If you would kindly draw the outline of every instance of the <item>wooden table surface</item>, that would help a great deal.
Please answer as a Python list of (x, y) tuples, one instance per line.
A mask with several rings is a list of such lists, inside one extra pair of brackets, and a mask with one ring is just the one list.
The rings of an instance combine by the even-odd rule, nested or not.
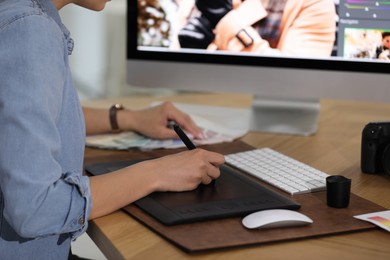
[[(332, 259), (390, 259), (390, 233), (379, 228), (373, 230), (278, 243), (190, 254), (185, 253), (122, 211), (117, 211), (107, 216), (96, 219), (90, 222), (88, 233), (108, 259), (183, 259), (190, 258), (213, 259)], [(331, 175), (343, 175), (352, 179), (352, 192), (383, 207), (390, 209), (390, 176), (382, 174), (375, 174), (371, 175), (362, 173), (360, 169), (361, 135), (362, 130), (368, 122), (390, 120), (390, 104), (351, 101), (321, 100), (321, 108), (318, 132), (314, 135), (309, 137), (251, 132), (240, 139), (254, 147), (270, 147)], [(253, 96), (242, 94), (225, 94), (221, 93), (211, 94), (183, 94), (171, 96), (149, 97), (133, 97), (88, 101), (83, 102), (84, 106), (107, 108), (112, 104), (119, 102), (131, 109), (144, 108), (154, 101), (161, 101), (168, 100), (181, 103), (211, 105), (231, 107), (249, 107)], [(103, 158), (108, 154), (126, 157), (126, 152), (110, 151), (87, 148), (85, 155), (86, 159), (96, 159)]]

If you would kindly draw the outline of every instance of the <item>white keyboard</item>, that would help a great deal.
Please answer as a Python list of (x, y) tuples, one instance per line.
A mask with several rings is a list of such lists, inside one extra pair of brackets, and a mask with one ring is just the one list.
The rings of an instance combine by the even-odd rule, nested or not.
[(269, 148), (263, 148), (231, 154), (225, 156), (226, 163), (262, 180), (292, 195), (312, 192), (317, 191), (326, 190), (326, 179), (329, 175), (292, 158), (275, 151)]

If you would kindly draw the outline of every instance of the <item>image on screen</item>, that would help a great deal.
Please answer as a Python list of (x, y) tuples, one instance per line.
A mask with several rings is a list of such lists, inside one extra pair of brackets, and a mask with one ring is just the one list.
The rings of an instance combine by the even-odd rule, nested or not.
[(353, 60), (368, 60), (374, 62), (390, 62), (390, 3), (386, 1), (330, 0), (308, 0), (304, 1), (282, 0), (195, 0), (137, 0), (138, 14), (137, 18), (138, 28), (137, 47), (138, 51), (178, 52), (202, 54), (218, 54), (315, 59)]

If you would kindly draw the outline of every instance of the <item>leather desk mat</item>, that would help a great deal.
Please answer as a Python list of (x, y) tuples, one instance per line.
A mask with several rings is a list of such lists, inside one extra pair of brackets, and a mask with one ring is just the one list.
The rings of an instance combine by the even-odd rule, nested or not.
[[(308, 226), (280, 228), (257, 230), (250, 230), (243, 227), (241, 223), (242, 217), (229, 218), (169, 226), (165, 226), (137, 207), (133, 205), (126, 206), (123, 210), (161, 236), (174, 244), (186, 252), (193, 252), (259, 244), (328, 235), (367, 230), (376, 228), (373, 224), (353, 218), (354, 215), (365, 214), (370, 212), (383, 211), (385, 208), (351, 193), (350, 203), (347, 209), (337, 209), (326, 206), (326, 192), (316, 192), (307, 194), (295, 195), (291, 198), (301, 204), (301, 208), (298, 210), (312, 219), (314, 223)], [(206, 149), (222, 152), (226, 154), (236, 152), (252, 149), (254, 148), (240, 141), (236, 141), (232, 143), (205, 146)], [(164, 150), (147, 152), (146, 156), (153, 157), (176, 152), (179, 150)], [(130, 152), (134, 153), (131, 157), (136, 160), (140, 155), (136, 152)], [(278, 190), (257, 180), (255, 180), (274, 190)], [(141, 157), (146, 157), (144, 152)], [(287, 196), (286, 193), (279, 192)]]
[(166, 226), (157, 221), (136, 206), (130, 205), (124, 208), (125, 211), (154, 231), (186, 252), (194, 252), (232, 247), (254, 245), (258, 244), (306, 238), (327, 235), (331, 235), (349, 232), (366, 230), (375, 228), (374, 225), (354, 218), (351, 216), (385, 210), (384, 208), (355, 195), (351, 194), (350, 206), (346, 209), (334, 209), (327, 207), (325, 192), (319, 192), (317, 193), (294, 196), (294, 199), (303, 205), (299, 211), (313, 219), (314, 223), (308, 226), (296, 227), (289, 227), (258, 230), (249, 230), (242, 226), (241, 221), (242, 218), (231, 218), (170, 226)]

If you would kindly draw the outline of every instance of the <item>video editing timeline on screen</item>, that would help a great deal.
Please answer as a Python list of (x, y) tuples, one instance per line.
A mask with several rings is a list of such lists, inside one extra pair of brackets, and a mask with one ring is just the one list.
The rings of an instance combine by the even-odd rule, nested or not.
[(365, 19), (373, 19), (386, 20), (390, 20), (390, 1), (362, 0), (340, 0), (340, 11), (339, 15), (344, 18)]

